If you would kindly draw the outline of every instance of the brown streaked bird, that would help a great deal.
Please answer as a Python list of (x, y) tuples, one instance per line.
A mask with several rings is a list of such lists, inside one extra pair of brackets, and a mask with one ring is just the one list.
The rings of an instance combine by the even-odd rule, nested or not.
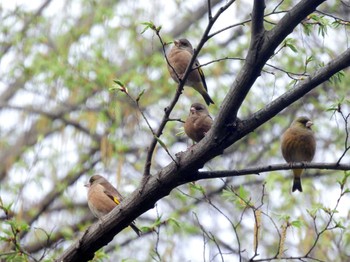
[(207, 109), (203, 104), (199, 103), (195, 103), (191, 105), (191, 106), (189, 115), (184, 124), (184, 130), (188, 137), (189, 137), (196, 142), (198, 142), (202, 139), (203, 139), (205, 135), (210, 129), (213, 123), (213, 121)]
[[(171, 49), (167, 56), (169, 64), (167, 64), (168, 70), (172, 78), (175, 82), (179, 83), (179, 79), (182, 79), (187, 68), (187, 67), (191, 60), (194, 52), (193, 48), (190, 42), (186, 39), (181, 39), (177, 40), (174, 40), (174, 45)], [(191, 71), (187, 78), (186, 85), (192, 87), (201, 94), (205, 101), (207, 105), (214, 104), (213, 100), (209, 96), (205, 79), (203, 72), (200, 67), (192, 71)], [(193, 68), (200, 66), (199, 61), (196, 59), (193, 65)]]
[[(311, 162), (315, 154), (316, 146), (316, 142), (315, 138), (314, 133), (311, 129), (313, 123), (308, 117), (302, 116), (294, 120), (289, 128), (283, 134), (281, 142), (281, 146), (282, 154), (287, 163), (292, 164), (298, 162)], [(293, 183), (292, 192), (298, 190), (302, 193), (301, 176), (304, 169), (293, 169), (294, 179)]]
[[(94, 175), (89, 179), (89, 183), (85, 185), (89, 189), (87, 194), (88, 198), (88, 205), (91, 211), (95, 217), (100, 218), (107, 214), (115, 208), (123, 199), (122, 195), (118, 192), (116, 188), (111, 184), (103, 177), (99, 175)], [(141, 230), (137, 228), (133, 221), (129, 226), (135, 231), (138, 236), (142, 235), (141, 234)]]

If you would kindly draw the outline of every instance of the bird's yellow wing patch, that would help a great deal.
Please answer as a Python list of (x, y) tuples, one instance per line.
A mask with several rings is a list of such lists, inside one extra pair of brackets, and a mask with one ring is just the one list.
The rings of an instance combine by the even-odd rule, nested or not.
[(118, 206), (120, 203), (120, 202), (118, 198), (114, 196), (113, 195), (113, 200)]

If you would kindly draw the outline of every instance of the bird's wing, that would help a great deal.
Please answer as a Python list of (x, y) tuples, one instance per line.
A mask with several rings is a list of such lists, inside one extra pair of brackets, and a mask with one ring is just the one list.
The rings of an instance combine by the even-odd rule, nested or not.
[(112, 200), (117, 204), (119, 204), (123, 199), (122, 195), (118, 192), (116, 188), (115, 188), (110, 184), (105, 183), (101, 184), (104, 186), (104, 193)]
[(199, 66), (200, 66), (200, 64), (198, 60), (197, 58), (194, 64), (194, 67), (199, 67), (198, 70), (203, 86), (204, 87), (207, 92), (208, 90), (204, 74), (202, 70)]

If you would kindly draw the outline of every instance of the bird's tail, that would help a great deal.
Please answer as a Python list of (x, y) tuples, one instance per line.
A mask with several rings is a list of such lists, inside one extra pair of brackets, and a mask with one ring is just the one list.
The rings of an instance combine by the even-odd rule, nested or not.
[(292, 193), (293, 192), (297, 190), (301, 192), (303, 192), (302, 187), (301, 180), (301, 176), (303, 172), (303, 169), (295, 169), (293, 170), (294, 178), (292, 189)]
[(213, 100), (211, 98), (208, 93), (204, 92), (200, 94), (203, 96), (203, 97), (205, 101), (208, 106), (211, 104), (214, 104)]
[(140, 229), (136, 226), (134, 222), (132, 222), (129, 226), (135, 231), (138, 236), (140, 236), (142, 233)]
[(208, 106), (211, 104), (214, 104), (213, 100), (211, 98), (207, 92), (206, 87), (205, 89), (205, 85), (204, 87), (203, 84), (198, 82), (193, 85), (193, 88), (201, 94), (205, 101)]

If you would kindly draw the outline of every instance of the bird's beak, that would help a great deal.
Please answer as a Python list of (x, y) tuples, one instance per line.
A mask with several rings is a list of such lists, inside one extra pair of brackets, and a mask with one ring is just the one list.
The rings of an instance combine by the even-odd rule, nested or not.
[(90, 183), (88, 183), (83, 186), (89, 188), (91, 186)]
[(313, 124), (313, 122), (311, 121), (307, 121), (306, 126), (308, 128), (310, 128)]
[(178, 40), (174, 40), (174, 42), (175, 46), (179, 47), (180, 43), (180, 41)]
[(193, 115), (196, 111), (195, 107), (191, 107), (190, 110), (190, 111)]

